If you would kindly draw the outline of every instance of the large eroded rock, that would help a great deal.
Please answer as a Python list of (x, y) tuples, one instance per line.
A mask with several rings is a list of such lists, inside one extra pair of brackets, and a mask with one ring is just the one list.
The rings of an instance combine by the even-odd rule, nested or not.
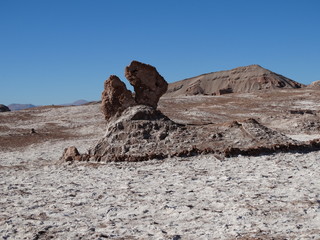
[(136, 61), (132, 61), (130, 65), (126, 67), (125, 71), (125, 75), (129, 82), (134, 87), (135, 93), (135, 99), (136, 103), (142, 105), (147, 105), (156, 108), (159, 100), (162, 95), (167, 91), (168, 84), (162, 76), (158, 72), (153, 66)]
[(127, 89), (125, 84), (116, 76), (112, 75), (105, 81), (104, 86), (104, 90), (102, 94), (102, 110), (104, 114), (105, 118), (107, 120), (118, 113), (122, 112), (127, 108), (131, 106), (136, 105), (135, 101), (130, 90)]

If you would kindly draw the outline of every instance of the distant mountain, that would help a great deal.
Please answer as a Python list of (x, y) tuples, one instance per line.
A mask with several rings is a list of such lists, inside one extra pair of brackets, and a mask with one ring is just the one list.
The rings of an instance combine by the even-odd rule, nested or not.
[(215, 72), (201, 75), (176, 82), (169, 84), (167, 92), (164, 96), (169, 97), (191, 95), (218, 95), (230, 93), (241, 93), (252, 92), (262, 90), (273, 90), (283, 88), (300, 88), (306, 86), (281, 75), (266, 69), (258, 65), (252, 65), (244, 67), (239, 67), (231, 70)]
[[(37, 106), (30, 104), (11, 104), (7, 106), (9, 107), (8, 108), (12, 111), (16, 111), (30, 108), (37, 107)], [(62, 106), (77, 106), (89, 103), (89, 101), (81, 99), (76, 101), (75, 101), (71, 103), (63, 104), (59, 104)]]
[(30, 104), (11, 104), (9, 105), (8, 106), (11, 111), (16, 111), (35, 107), (37, 106)]
[(72, 103), (71, 105), (78, 105), (76, 106), (81, 105), (88, 103), (88, 101), (86, 100), (81, 99), (79, 100), (78, 100)]
[(63, 104), (60, 105), (64, 106), (77, 106), (89, 103), (89, 101), (81, 99), (76, 101), (75, 101), (71, 103)]

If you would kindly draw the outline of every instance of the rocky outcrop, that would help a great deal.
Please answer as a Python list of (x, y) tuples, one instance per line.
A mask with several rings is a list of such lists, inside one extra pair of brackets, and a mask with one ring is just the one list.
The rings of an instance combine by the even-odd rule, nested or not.
[(279, 145), (281, 150), (288, 149), (294, 149), (298, 142), (278, 132), (264, 126), (254, 119), (247, 119), (221, 124), (193, 125), (180, 124), (173, 121), (156, 109), (159, 99), (167, 87), (165, 80), (159, 74), (154, 67), (133, 61), (126, 69), (126, 76), (136, 90), (135, 99), (118, 77), (112, 75), (105, 83), (105, 89), (102, 95), (102, 104), (107, 122), (105, 135), (85, 154), (81, 154), (73, 147), (66, 149), (61, 159), (65, 161), (101, 161), (105, 162), (116, 161), (142, 161), (152, 159), (160, 159), (176, 156), (180, 157), (211, 153), (218, 157), (233, 156), (237, 154), (255, 154), (275, 151)]
[(11, 111), (8, 107), (2, 104), (0, 104), (0, 112), (6, 112)]
[(315, 81), (313, 82), (309, 85), (306, 87), (313, 89), (320, 89), (320, 79), (319, 81)]
[(104, 90), (102, 94), (102, 111), (104, 114), (106, 120), (107, 120), (118, 113), (120, 114), (124, 110), (129, 107), (135, 105), (136, 105), (136, 103), (132, 95), (131, 91), (127, 89), (125, 84), (116, 76), (115, 75), (111, 75), (107, 81), (106, 79), (104, 86)]
[(147, 64), (141, 63), (137, 61), (132, 61), (130, 65), (125, 68), (125, 75), (129, 82), (134, 87), (135, 93), (135, 100), (137, 104), (146, 105), (156, 108), (159, 100), (162, 95), (167, 91), (168, 84), (162, 76), (158, 72), (155, 67)]
[(291, 89), (304, 87), (306, 86), (281, 75), (268, 70), (258, 65), (251, 65), (244, 67), (239, 67), (231, 70), (215, 72), (201, 75), (176, 82), (169, 84), (165, 97), (174, 97), (190, 95), (219, 95), (231, 93), (243, 93), (254, 92), (264, 90), (271, 91), (279, 89)]
[(249, 149), (256, 149), (255, 155), (260, 149), (262, 153), (267, 152), (266, 149), (270, 149), (270, 153), (278, 145), (284, 146), (287, 144), (296, 145), (295, 141), (285, 136), (262, 125), (254, 119), (246, 119), (242, 121), (236, 121), (219, 126), (213, 125), (185, 125), (176, 123), (168, 118), (159, 111), (149, 106), (142, 105), (138, 105), (125, 109), (120, 116), (111, 118), (107, 125), (107, 129), (105, 135), (94, 147), (89, 150), (87, 154), (81, 156), (81, 160), (86, 160), (102, 162), (121, 161), (143, 161), (153, 159), (162, 159), (170, 157), (184, 157), (210, 153), (214, 154), (218, 157), (227, 157), (234, 156), (238, 152), (239, 154), (250, 152)]
[(119, 161), (124, 160), (131, 161), (135, 161), (143, 159), (160, 158), (166, 154), (168, 150), (166, 146), (173, 140), (172, 135), (174, 135), (180, 126), (169, 119), (159, 111), (149, 106), (143, 105), (137, 105), (126, 109), (119, 117), (115, 116), (108, 121), (105, 135), (93, 148), (89, 150), (89, 154), (94, 160), (103, 161)]
[[(168, 83), (165, 80), (157, 71), (155, 67), (135, 61), (125, 68), (125, 74), (130, 83), (134, 87), (135, 91), (134, 97), (130, 90), (127, 89), (125, 84), (115, 75), (111, 75), (104, 83), (104, 90), (102, 94), (102, 111), (107, 121), (107, 130), (103, 139), (86, 154), (80, 155), (75, 147), (66, 148), (61, 159), (64, 161), (84, 160), (95, 159), (93, 160), (115, 161), (118, 159), (132, 159), (136, 160), (151, 154), (154, 158), (154, 148), (157, 148), (158, 142), (165, 139), (169, 132), (172, 132), (177, 129), (178, 125), (165, 116), (158, 110), (156, 110), (159, 99), (166, 92)], [(162, 146), (165, 142), (161, 142)]]
[(130, 65), (125, 68), (125, 75), (130, 83), (134, 88), (135, 92), (134, 97), (130, 90), (127, 89), (125, 84), (115, 75), (111, 75), (105, 82), (104, 86), (104, 90), (102, 94), (102, 110), (105, 116), (106, 120), (117, 114), (121, 114), (125, 109), (131, 106), (140, 105), (146, 105), (157, 109), (157, 105), (160, 98), (166, 91), (168, 85), (164, 78), (157, 72), (156, 68), (150, 65), (138, 62), (139, 61), (132, 61)]
[(65, 148), (62, 156), (60, 159), (60, 160), (68, 162), (72, 161), (76, 161), (77, 159), (77, 161), (81, 160), (81, 156), (76, 147), (72, 146), (71, 147)]

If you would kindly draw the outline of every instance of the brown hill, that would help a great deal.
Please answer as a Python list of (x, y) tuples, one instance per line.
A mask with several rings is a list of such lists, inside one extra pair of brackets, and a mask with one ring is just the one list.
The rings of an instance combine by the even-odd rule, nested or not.
[(244, 67), (239, 67), (231, 70), (215, 72), (201, 75), (176, 82), (169, 84), (167, 92), (164, 96), (167, 97), (172, 97), (190, 95), (219, 95), (236, 92), (253, 92), (266, 89), (293, 88), (300, 88), (305, 86), (288, 78), (266, 69), (258, 65), (252, 65)]
[(315, 81), (311, 83), (311, 84), (306, 87), (310, 88), (315, 89), (320, 89), (320, 80), (316, 81)]

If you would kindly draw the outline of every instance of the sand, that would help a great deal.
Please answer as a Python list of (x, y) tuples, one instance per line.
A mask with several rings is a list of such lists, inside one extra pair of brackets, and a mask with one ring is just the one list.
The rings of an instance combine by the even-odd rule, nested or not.
[[(40, 108), (0, 114), (0, 239), (198, 239), (319, 239), (320, 233), (320, 152), (302, 153), (280, 153), (266, 156), (248, 157), (241, 156), (219, 160), (212, 155), (203, 155), (187, 158), (169, 158), (159, 161), (155, 160), (135, 163), (75, 163), (71, 165), (58, 161), (65, 147), (76, 146), (82, 154), (104, 135), (105, 123), (98, 104), (73, 107), (56, 107)], [(245, 117), (255, 117), (268, 126), (276, 129), (297, 140), (309, 140), (319, 137), (319, 113), (318, 94), (307, 90), (310, 95), (300, 91), (280, 93), (271, 97), (255, 94), (173, 99), (164, 99), (160, 106), (169, 117), (184, 122), (202, 122), (201, 116), (208, 118), (204, 122), (223, 122)], [(305, 110), (314, 109), (314, 114), (290, 114), (290, 110), (297, 107)], [(278, 103), (271, 107), (274, 102), (266, 102), (260, 99), (269, 99)], [(36, 134), (30, 134), (30, 128), (35, 128)], [(233, 102), (239, 105), (237, 112)], [(175, 106), (175, 110), (166, 106)]]
[[(153, 161), (134, 163), (111, 163), (107, 164), (91, 163), (62, 164), (57, 162), (60, 155), (61, 142), (52, 142), (46, 146), (30, 147), (18, 152), (3, 152), (0, 156), (0, 194), (1, 198), (0, 227), (0, 236), (4, 239), (184, 239), (246, 239), (250, 237), (265, 239), (317, 239), (320, 235), (320, 152), (304, 154), (293, 153), (254, 157), (239, 156), (221, 161), (210, 155), (187, 158), (173, 158), (160, 161)], [(78, 140), (77, 145), (83, 148), (89, 143)], [(51, 149), (44, 154), (37, 149)]]

